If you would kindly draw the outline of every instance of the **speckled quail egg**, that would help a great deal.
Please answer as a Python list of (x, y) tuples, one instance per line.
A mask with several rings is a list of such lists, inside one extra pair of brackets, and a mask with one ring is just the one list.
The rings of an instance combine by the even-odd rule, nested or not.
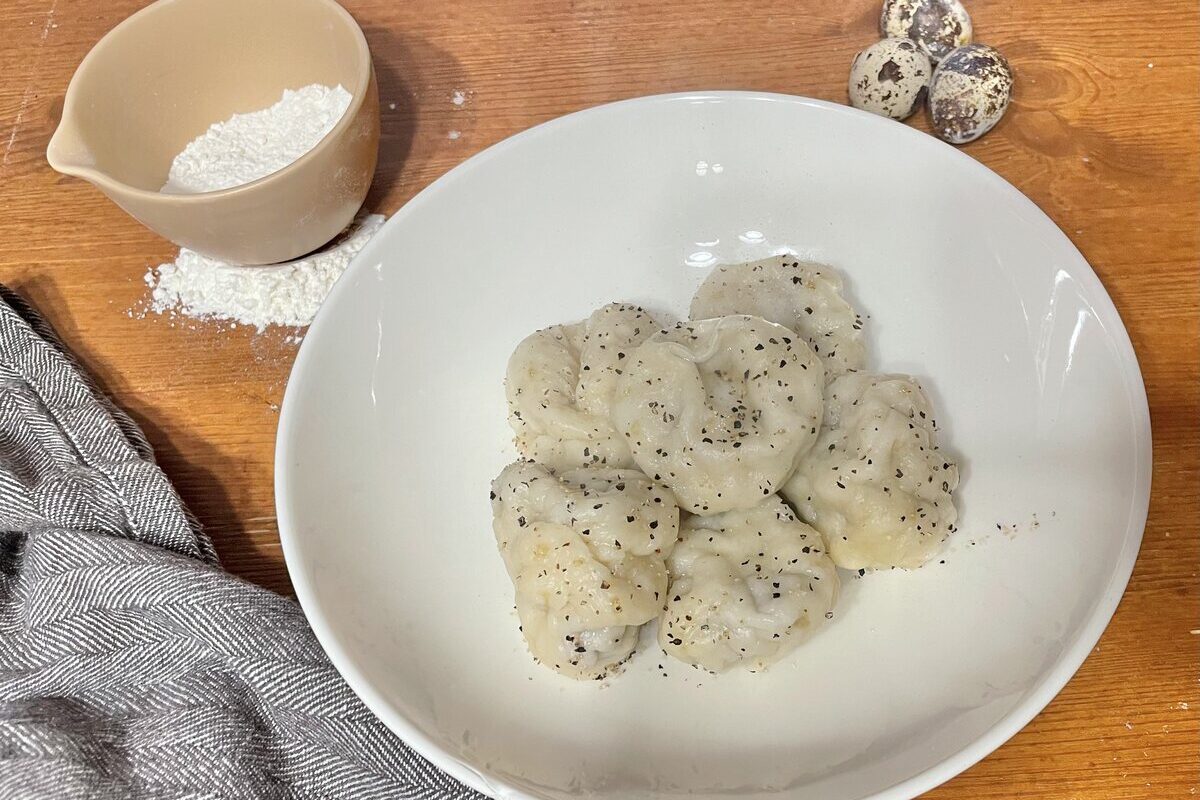
[(972, 25), (969, 15), (959, 0), (885, 0), (880, 19), (880, 30), (885, 37), (905, 37), (915, 41), (935, 64), (954, 48), (970, 43), (972, 39)]
[(848, 85), (849, 99), (854, 107), (899, 120), (906, 118), (916, 111), (925, 98), (932, 71), (931, 60), (911, 41), (904, 38), (888, 38), (874, 44), (857, 54), (852, 63)]
[(933, 131), (941, 138), (953, 144), (963, 144), (977, 139), (996, 125), (1007, 109), (1013, 89), (1013, 75), (1007, 60), (995, 49), (983, 44), (971, 44), (954, 50), (943, 59), (934, 70), (929, 89), (928, 106)]

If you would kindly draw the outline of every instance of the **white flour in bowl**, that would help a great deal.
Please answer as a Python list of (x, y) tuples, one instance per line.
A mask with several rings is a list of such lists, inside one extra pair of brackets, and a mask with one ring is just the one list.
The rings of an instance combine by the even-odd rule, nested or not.
[[(360, 214), (340, 238), (319, 252), (288, 263), (262, 267), (234, 266), (183, 248), (174, 261), (148, 270), (144, 278), (152, 293), (146, 311), (224, 321), (256, 327), (260, 332), (269, 325), (304, 326), (310, 324), (326, 295), (351, 260), (382, 225), (384, 216)], [(334, 88), (313, 84), (294, 91), (285, 89), (282, 99), (271, 107), (218, 122), (193, 141), (174, 159), (163, 193), (189, 193), (214, 191), (247, 183), (273, 173), (307, 153), (335, 126), (348, 107), (352, 96), (340, 85)]]
[(229, 321), (254, 326), (260, 331), (269, 325), (304, 326), (309, 325), (330, 289), (352, 259), (379, 229), (385, 220), (383, 215), (360, 215), (341, 238), (322, 251), (298, 260), (278, 265), (250, 267), (230, 265), (183, 248), (175, 261), (147, 271), (145, 281), (151, 289), (150, 311), (158, 313), (180, 313), (192, 317)]
[(230, 119), (211, 125), (207, 131), (188, 144), (174, 159), (162, 192), (180, 194), (216, 191), (245, 184), (274, 173), (298, 159), (315, 147), (334, 127), (349, 107), (351, 96), (341, 85), (331, 88), (316, 83), (297, 90), (284, 90), (281, 100), (268, 108), (253, 112), (233, 115)]

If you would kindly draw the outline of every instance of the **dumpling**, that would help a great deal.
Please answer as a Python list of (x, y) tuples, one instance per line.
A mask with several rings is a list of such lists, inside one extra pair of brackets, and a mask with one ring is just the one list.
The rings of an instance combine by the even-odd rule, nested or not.
[(639, 468), (671, 489), (684, 509), (699, 514), (713, 514), (732, 509), (752, 507), (781, 487), (816, 439), (822, 412), (823, 367), (809, 347), (790, 329), (750, 315), (682, 323), (653, 337), (630, 354), (611, 405), (611, 420), (626, 441)]
[(916, 568), (930, 559), (953, 529), (958, 515), (951, 495), (958, 484), (958, 469), (952, 459), (937, 448), (935, 419), (928, 400), (914, 377), (850, 373), (834, 380), (826, 389), (824, 430), (812, 451), (782, 491), (804, 519), (824, 535), (835, 564), (846, 569), (901, 567)]
[(842, 295), (844, 285), (839, 275), (828, 266), (803, 261), (793, 256), (783, 255), (755, 262), (719, 266), (708, 276), (693, 298), (690, 314), (692, 319), (704, 319), (734, 314), (752, 314), (791, 328), (804, 338), (824, 363), (827, 381), (850, 370), (862, 369), (866, 362), (866, 352), (862, 337), (862, 320)]
[(714, 672), (738, 666), (761, 670), (797, 646), (832, 615), (840, 580), (817, 532), (797, 519), (793, 511), (775, 495), (750, 510), (732, 511), (709, 517), (690, 517), (683, 523), (681, 538), (667, 562), (673, 580), (659, 631), (659, 643), (669, 654)]
[(624, 439), (615, 433), (608, 419), (609, 403), (626, 358), (634, 348), (658, 329), (647, 313), (636, 306), (613, 303), (600, 308), (582, 323), (554, 326), (534, 333), (520, 343), (509, 359), (505, 381), (510, 424), (516, 434), (516, 448), (524, 456), (556, 471), (593, 464), (617, 468), (634, 466)]
[(668, 582), (664, 560), (677, 541), (679, 512), (670, 491), (635, 470), (588, 468), (568, 471), (556, 477), (542, 465), (521, 461), (507, 466), (492, 484), (493, 527), (500, 552), (514, 585), (517, 610), (529, 649), (538, 661), (572, 678), (601, 678), (630, 655), (636, 645), (639, 627), (660, 614)]

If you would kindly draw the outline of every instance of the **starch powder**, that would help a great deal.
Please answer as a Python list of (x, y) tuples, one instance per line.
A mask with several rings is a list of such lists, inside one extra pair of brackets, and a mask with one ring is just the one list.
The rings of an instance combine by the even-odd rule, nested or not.
[(342, 86), (330, 87), (314, 84), (295, 90), (284, 90), (281, 101), (263, 110), (235, 115), (226, 121), (213, 124), (206, 132), (191, 142), (174, 159), (162, 192), (179, 194), (215, 191), (245, 184), (276, 172), (310, 151), (331, 131), (349, 107), (351, 96)]
[(174, 312), (192, 317), (230, 321), (256, 327), (260, 332), (269, 325), (308, 326), (333, 285), (352, 259), (381, 227), (385, 218), (381, 215), (359, 215), (342, 238), (323, 251), (295, 261), (273, 266), (234, 266), (183, 248), (174, 262), (162, 265), (145, 273), (145, 280), (152, 290), (150, 310), (160, 314)]
[[(152, 291), (147, 310), (161, 314), (176, 314), (253, 326), (261, 331), (269, 325), (308, 326), (331, 288), (351, 260), (382, 225), (384, 216), (359, 214), (342, 237), (320, 252), (280, 265), (247, 267), (228, 264), (183, 248), (174, 261), (147, 271), (145, 281)], [(175, 157), (163, 192), (186, 193), (212, 191), (244, 184), (275, 172), (308, 152), (332, 129), (347, 110), (351, 97), (341, 85), (332, 88), (315, 84), (294, 91), (286, 90), (279, 102), (264, 110), (238, 115), (213, 125)]]

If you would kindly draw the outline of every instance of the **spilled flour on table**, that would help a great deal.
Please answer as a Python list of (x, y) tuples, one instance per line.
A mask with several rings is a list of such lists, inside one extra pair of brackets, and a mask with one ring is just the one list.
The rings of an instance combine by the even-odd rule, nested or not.
[(301, 327), (309, 325), (329, 291), (352, 259), (381, 227), (385, 219), (382, 215), (359, 215), (342, 237), (323, 250), (295, 261), (269, 266), (236, 266), (207, 257), (185, 248), (181, 249), (175, 261), (148, 270), (143, 278), (152, 291), (147, 311), (159, 314), (177, 315), (230, 322), (230, 327), (241, 325), (253, 326), (260, 331), (271, 325)]

